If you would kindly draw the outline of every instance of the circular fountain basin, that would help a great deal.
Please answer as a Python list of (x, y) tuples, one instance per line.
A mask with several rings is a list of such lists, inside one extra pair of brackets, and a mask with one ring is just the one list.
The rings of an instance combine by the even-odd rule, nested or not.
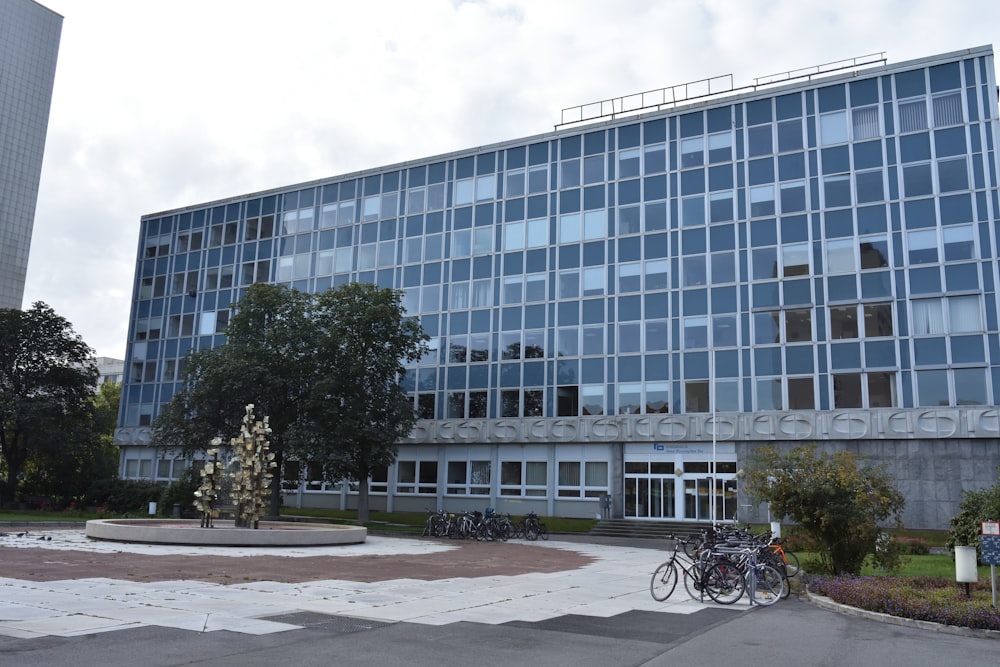
[(364, 543), (368, 533), (365, 527), (330, 524), (271, 522), (260, 521), (258, 529), (236, 528), (232, 521), (215, 520), (213, 528), (201, 528), (199, 520), (157, 519), (101, 519), (87, 521), (85, 534), (91, 538), (109, 541), (196, 546), (252, 546), (256, 547), (321, 546)]

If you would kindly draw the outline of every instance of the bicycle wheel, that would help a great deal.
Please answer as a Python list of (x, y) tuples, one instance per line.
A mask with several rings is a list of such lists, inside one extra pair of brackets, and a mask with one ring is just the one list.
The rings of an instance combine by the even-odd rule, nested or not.
[(676, 568), (671, 560), (660, 565), (653, 574), (650, 583), (650, 591), (654, 600), (663, 601), (670, 597), (676, 587), (678, 575)]
[(526, 523), (524, 528), (525, 534), (525, 538), (530, 541), (534, 541), (538, 539), (539, 533), (539, 527), (538, 522), (530, 521)]
[(799, 573), (800, 569), (799, 561), (796, 555), (792, 552), (785, 550), (783, 553), (785, 560), (785, 572), (789, 578), (796, 576)]
[(742, 597), (745, 591), (746, 582), (744, 577), (735, 564), (724, 562), (712, 565), (705, 574), (703, 584), (709, 597), (714, 601), (720, 604), (727, 605), (733, 604)]
[(752, 588), (753, 593), (752, 602), (762, 606), (774, 604), (783, 597), (786, 586), (785, 579), (778, 570), (768, 565), (758, 565), (748, 573), (747, 577), (753, 577)]
[(549, 540), (549, 533), (547, 528), (544, 523), (539, 525), (538, 535), (544, 540)]
[(702, 583), (703, 577), (698, 564), (694, 563), (690, 568), (684, 569), (684, 587), (690, 598), (699, 601), (703, 600), (706, 594)]

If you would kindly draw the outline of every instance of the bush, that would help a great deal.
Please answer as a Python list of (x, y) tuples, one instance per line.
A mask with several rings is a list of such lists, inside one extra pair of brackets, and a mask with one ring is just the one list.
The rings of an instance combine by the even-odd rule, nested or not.
[(194, 494), (201, 482), (200, 469), (195, 466), (191, 466), (185, 470), (181, 477), (173, 482), (163, 489), (159, 499), (159, 514), (166, 516), (171, 515), (174, 504), (179, 505), (183, 516), (183, 513), (193, 510)]
[(148, 503), (158, 501), (163, 491), (163, 486), (155, 482), (142, 480), (130, 480), (112, 479), (98, 481), (91, 485), (86, 494), (83, 502), (84, 506), (104, 507), (108, 512), (115, 514), (138, 513), (147, 514)]
[(964, 593), (953, 581), (942, 578), (842, 577), (834, 578), (814, 577), (809, 584), (809, 589), (814, 593), (829, 597), (836, 602), (866, 610), (900, 617), (978, 629), (1000, 630), (1000, 612), (991, 605), (991, 596), (984, 584), (974, 585), (975, 594), (967, 600)]
[(900, 536), (893, 536), (892, 543), (897, 546), (901, 554), (906, 555), (928, 555), (930, 552), (930, 545), (927, 541), (920, 538), (915, 538)]
[(951, 520), (952, 527), (947, 544), (948, 548), (953, 550), (955, 546), (977, 546), (977, 557), (981, 559), (980, 536), (982, 522), (1000, 519), (1000, 482), (990, 487), (975, 491), (966, 491), (959, 507), (959, 512)]
[(889, 571), (899, 566), (899, 553), (889, 544), (878, 544), (885, 522), (901, 525), (904, 498), (883, 466), (866, 465), (850, 452), (842, 451), (831, 454), (818, 451), (815, 446), (799, 446), (783, 454), (772, 446), (757, 449), (747, 472), (747, 488), (757, 502), (768, 502), (776, 516), (788, 516), (798, 523), (800, 531), (816, 539), (822, 571), (834, 574), (858, 574), (867, 556), (873, 554), (879, 567)]

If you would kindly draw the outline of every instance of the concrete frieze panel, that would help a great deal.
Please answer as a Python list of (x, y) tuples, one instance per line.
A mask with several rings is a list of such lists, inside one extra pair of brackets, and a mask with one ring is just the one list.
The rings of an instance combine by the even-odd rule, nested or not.
[(912, 437), (913, 431), (911, 416), (910, 411), (893, 411), (895, 412), (880, 413), (879, 416), (881, 431), (885, 437), (894, 437), (905, 438)]
[(656, 439), (672, 441), (680, 441), (689, 439), (689, 434), (691, 433), (690, 420), (676, 417), (664, 417), (654, 422), (654, 432)]
[(934, 411), (930, 410), (918, 413), (915, 420), (913, 436), (918, 437), (927, 437), (938, 438), (953, 437), (958, 433), (960, 420), (958, 411)]
[(614, 417), (606, 417), (592, 421), (590, 431), (591, 439), (606, 442), (616, 441), (628, 437), (629, 433), (628, 425), (625, 420)]
[(870, 419), (870, 415), (850, 412), (845, 413), (835, 413), (830, 416), (829, 425), (829, 436), (837, 438), (854, 439), (858, 439), (868, 437), (871, 431)]
[(490, 434), (490, 441), (501, 442), (512, 442), (521, 439), (520, 425), (521, 421), (512, 421), (507, 420), (503, 421), (493, 422)]
[(993, 437), (1000, 435), (1000, 411), (995, 408), (990, 409), (970, 410), (968, 413), (969, 419), (968, 427), (970, 436)]
[(708, 418), (705, 423), (705, 432), (708, 437), (713, 437), (717, 440), (731, 440), (735, 438), (737, 428), (736, 419), (733, 417), (724, 417), (714, 416)]
[(551, 429), (550, 434), (552, 439), (557, 441), (564, 442), (577, 440), (580, 430), (577, 420), (559, 419), (551, 423)]
[(776, 435), (774, 421), (774, 416), (769, 414), (762, 415), (749, 416), (749, 426), (747, 430), (750, 439), (758, 439), (769, 440), (774, 439)]
[(801, 440), (815, 437), (814, 421), (810, 416), (792, 413), (779, 416), (777, 423), (777, 436), (781, 437)]

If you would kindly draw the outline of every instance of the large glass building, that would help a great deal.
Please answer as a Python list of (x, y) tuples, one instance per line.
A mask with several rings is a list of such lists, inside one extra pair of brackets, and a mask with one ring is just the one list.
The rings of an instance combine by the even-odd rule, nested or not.
[(39, 185), (63, 17), (31, 0), (4, 0), (0, 5), (0, 308), (21, 309)]
[[(409, 370), (406, 382), (420, 420), (391, 467), (372, 476), (373, 506), (399, 510), (495, 508), (505, 512), (594, 517), (606, 497), (613, 515), (640, 520), (728, 518), (747, 504), (738, 472), (758, 445), (815, 443), (829, 451), (850, 449), (889, 465), (907, 499), (908, 526), (945, 528), (964, 490), (993, 482), (1000, 460), (1000, 331), (998, 327), (998, 102), (992, 48), (982, 47), (897, 64), (849, 62), (843, 70), (812, 68), (702, 97), (661, 101), (657, 107), (584, 119), (541, 135), (142, 217), (118, 442), (123, 476), (169, 480), (188, 463), (150, 445), (150, 424), (179, 386), (186, 352), (222, 344), (232, 302), (254, 281), (281, 283), (312, 292), (358, 280), (403, 290), (405, 306), (431, 335), (433, 352)], [(352, 485), (324, 481), (322, 472), (305, 460), (283, 471), (289, 504), (352, 507)]]

